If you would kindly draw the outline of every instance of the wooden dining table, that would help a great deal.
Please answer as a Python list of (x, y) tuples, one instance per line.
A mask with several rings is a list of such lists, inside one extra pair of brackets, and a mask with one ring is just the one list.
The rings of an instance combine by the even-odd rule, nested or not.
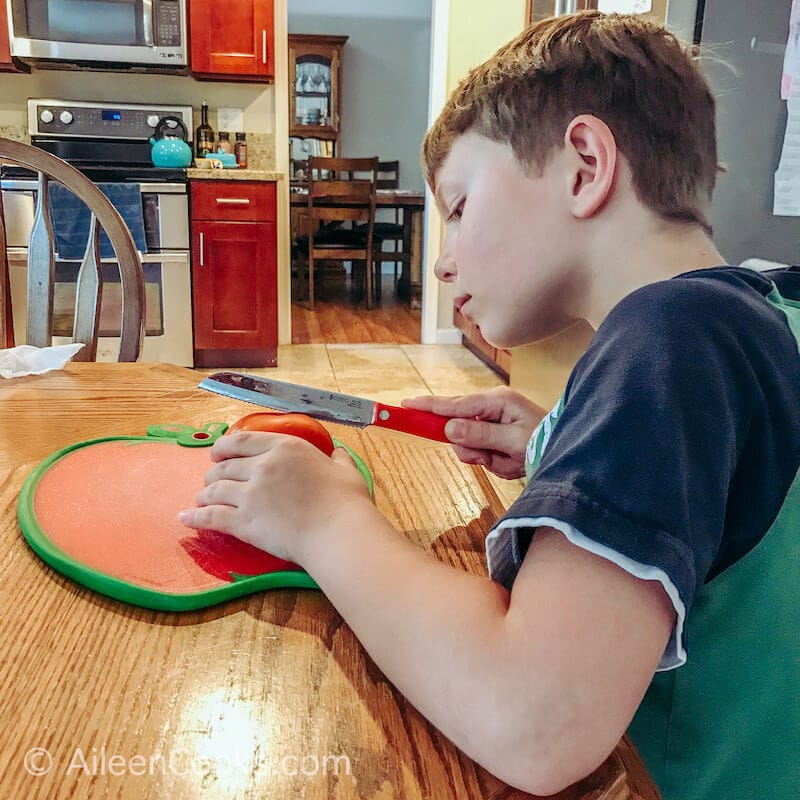
[[(379, 670), (324, 594), (312, 589), (273, 589), (200, 610), (168, 613), (130, 605), (87, 589), (53, 570), (28, 547), (17, 522), (17, 499), (24, 480), (37, 463), (63, 446), (99, 437), (143, 434), (151, 424), (233, 422), (254, 407), (197, 388), (201, 374), (171, 365), (71, 363), (62, 370), (0, 382), (0, 798), (192, 798), (320, 798), (416, 799), (520, 798), (528, 796), (507, 786), (463, 754), (416, 711)], [(483, 539), (502, 508), (483, 472), (459, 463), (448, 446), (385, 431), (331, 426), (333, 434), (360, 454), (373, 473), (377, 507), (418, 546), (459, 569), (485, 575)], [(634, 750), (625, 739), (598, 771), (558, 796), (562, 800), (649, 800), (658, 796)]]
[[(403, 238), (403, 251), (410, 254), (409, 264), (404, 263), (397, 288), (398, 296), (408, 301), (411, 309), (420, 309), (422, 293), (423, 220), (423, 215), (425, 204), (425, 193), (416, 191), (396, 189), (378, 189), (376, 193), (376, 208), (402, 210)], [(307, 191), (302, 190), (302, 184), (294, 186), (290, 196), (290, 206), (299, 212), (307, 203)], [(331, 197), (330, 204), (335, 205), (337, 200)]]

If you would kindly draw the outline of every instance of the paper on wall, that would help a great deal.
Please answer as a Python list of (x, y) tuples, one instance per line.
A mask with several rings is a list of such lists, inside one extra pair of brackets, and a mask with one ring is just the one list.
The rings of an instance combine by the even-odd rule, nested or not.
[(797, 88), (800, 83), (800, 0), (793, 0), (790, 13), (789, 29), (784, 59), (781, 86), (781, 98), (787, 100), (797, 92)]
[(773, 216), (800, 216), (800, 81), (795, 81), (793, 88), (793, 96), (787, 102), (788, 116), (781, 155), (774, 179)]
[(787, 101), (787, 120), (780, 160), (774, 178), (773, 216), (800, 216), (800, 0), (793, 0), (790, 13), (789, 30), (783, 66), (781, 85), (781, 98)]

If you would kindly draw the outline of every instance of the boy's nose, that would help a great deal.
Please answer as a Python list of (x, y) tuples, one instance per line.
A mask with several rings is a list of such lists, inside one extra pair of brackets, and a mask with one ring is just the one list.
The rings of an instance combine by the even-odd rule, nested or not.
[(434, 273), (438, 280), (445, 282), (451, 282), (455, 279), (456, 267), (454, 259), (448, 254), (443, 252), (438, 257), (434, 267)]

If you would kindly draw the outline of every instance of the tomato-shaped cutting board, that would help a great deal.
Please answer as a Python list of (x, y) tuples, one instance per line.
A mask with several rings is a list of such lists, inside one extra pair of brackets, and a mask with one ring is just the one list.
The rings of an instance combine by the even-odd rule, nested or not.
[[(210, 465), (208, 446), (228, 429), (225, 423), (210, 423), (199, 429), (181, 425), (150, 426), (146, 436), (112, 437), (81, 442), (55, 452), (36, 467), (26, 480), (19, 498), (18, 516), (25, 538), (42, 559), (58, 571), (89, 588), (122, 601), (154, 609), (173, 611), (197, 609), (264, 589), (285, 587), (318, 588), (310, 576), (301, 568), (221, 532), (189, 529), (179, 522), (177, 512), (192, 505)], [(372, 493), (372, 478), (364, 462), (347, 448)]]

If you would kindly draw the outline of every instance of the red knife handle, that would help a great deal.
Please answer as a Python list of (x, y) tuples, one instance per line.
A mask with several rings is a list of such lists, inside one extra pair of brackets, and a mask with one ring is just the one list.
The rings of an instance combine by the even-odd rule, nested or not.
[(450, 418), (429, 412), (382, 404), (375, 402), (375, 416), (373, 424), (377, 426), (402, 432), (441, 442), (449, 442), (443, 429)]

